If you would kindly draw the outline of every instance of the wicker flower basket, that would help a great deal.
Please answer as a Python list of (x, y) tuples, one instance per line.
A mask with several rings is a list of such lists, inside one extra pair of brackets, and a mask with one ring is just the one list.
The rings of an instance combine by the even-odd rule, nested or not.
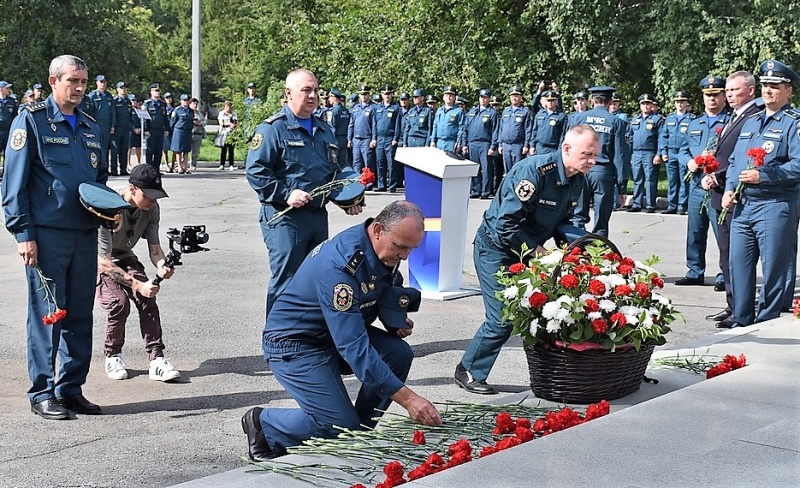
[(594, 403), (604, 399), (609, 400), (620, 398), (638, 390), (655, 346), (643, 344), (639, 351), (629, 348), (618, 349), (614, 352), (603, 349), (580, 351), (558, 347), (525, 346), (532, 390), (537, 397), (558, 402), (583, 404)]

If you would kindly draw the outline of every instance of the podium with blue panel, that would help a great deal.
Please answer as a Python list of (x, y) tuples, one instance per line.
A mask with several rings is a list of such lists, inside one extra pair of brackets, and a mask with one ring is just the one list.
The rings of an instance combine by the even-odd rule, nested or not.
[(456, 157), (437, 148), (427, 147), (397, 148), (395, 159), (405, 165), (405, 183), (406, 199), (418, 205), (425, 215), (425, 232), (421, 245), (411, 252), (408, 261), (411, 286), (421, 290), (424, 298), (446, 300), (479, 294), (479, 290), (461, 288), (462, 280), (463, 260), (466, 247), (466, 229), (471, 177), (477, 176), (479, 165), (468, 160)]

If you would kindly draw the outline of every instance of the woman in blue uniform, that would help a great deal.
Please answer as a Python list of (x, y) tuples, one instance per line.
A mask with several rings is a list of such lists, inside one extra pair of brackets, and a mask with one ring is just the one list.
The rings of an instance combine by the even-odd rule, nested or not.
[(189, 106), (189, 95), (183, 93), (180, 97), (180, 105), (174, 109), (170, 117), (170, 126), (172, 135), (170, 148), (177, 162), (179, 174), (189, 174), (187, 167), (187, 158), (188, 154), (191, 150), (192, 138), (192, 132), (194, 117), (194, 112)]

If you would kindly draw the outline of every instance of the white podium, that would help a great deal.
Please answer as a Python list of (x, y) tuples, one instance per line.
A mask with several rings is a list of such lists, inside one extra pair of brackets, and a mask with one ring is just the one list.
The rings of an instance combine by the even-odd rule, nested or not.
[(426, 147), (402, 147), (397, 150), (395, 159), (405, 165), (405, 185), (406, 199), (418, 205), (425, 215), (425, 234), (419, 247), (411, 252), (408, 260), (411, 286), (420, 289), (424, 298), (447, 300), (478, 294), (481, 290), (461, 289), (464, 251), (465, 252), (467, 215), (471, 178), (478, 174), (479, 165), (466, 159), (456, 159), (438, 148)]

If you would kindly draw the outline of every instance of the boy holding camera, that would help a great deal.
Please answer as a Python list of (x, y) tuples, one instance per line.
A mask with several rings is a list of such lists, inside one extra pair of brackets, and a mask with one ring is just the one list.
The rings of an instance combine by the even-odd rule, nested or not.
[(126, 379), (128, 375), (121, 353), (125, 338), (125, 327), (132, 301), (138, 310), (142, 335), (150, 361), (149, 379), (159, 381), (171, 381), (180, 377), (180, 373), (164, 356), (164, 348), (159, 310), (155, 299), (160, 287), (147, 277), (142, 264), (132, 250), (143, 235), (148, 243), (150, 260), (157, 267), (157, 276), (164, 280), (172, 277), (173, 269), (165, 266), (165, 255), (159, 241), (160, 210), (157, 200), (168, 196), (163, 189), (159, 170), (149, 165), (138, 165), (132, 169), (127, 186), (116, 189), (132, 208), (122, 211), (122, 217), (113, 232), (104, 228), (99, 230), (97, 300), (107, 313), (104, 333), (105, 371), (109, 378), (119, 380)]

